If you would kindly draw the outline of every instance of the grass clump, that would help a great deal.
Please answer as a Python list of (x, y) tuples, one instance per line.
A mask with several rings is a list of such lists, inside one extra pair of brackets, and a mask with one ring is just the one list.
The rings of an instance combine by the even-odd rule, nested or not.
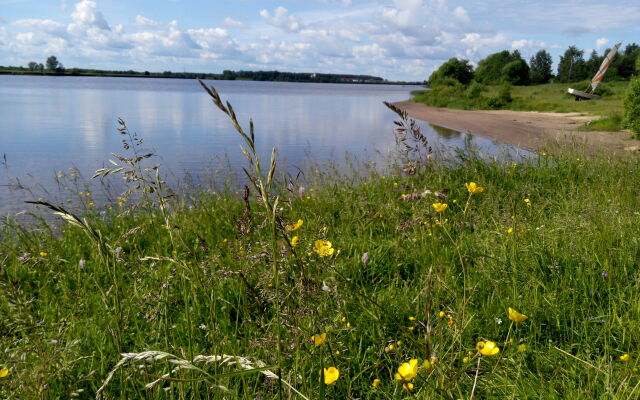
[[(80, 218), (67, 210), (56, 210), (77, 223), (57, 226), (43, 223), (26, 229), (8, 218), (1, 229), (0, 310), (0, 376), (0, 398), (65, 398), (76, 397), (218, 399), (229, 398), (374, 399), (405, 398), (633, 398), (638, 389), (640, 309), (637, 305), (640, 207), (636, 159), (592, 157), (570, 152), (541, 156), (519, 164), (465, 158), (454, 164), (411, 160), (411, 168), (392, 168), (385, 176), (373, 171), (359, 177), (310, 173), (304, 180), (275, 181), (275, 160), (264, 174), (256, 166), (252, 129), (243, 137), (251, 167), (246, 171), (252, 188), (192, 195), (189, 203), (175, 197), (158, 199), (139, 197), (140, 206), (95, 210)], [(400, 138), (421, 140), (411, 124), (399, 123)], [(241, 129), (232, 108), (210, 92), (216, 104)], [(410, 145), (403, 154), (416, 156)]]

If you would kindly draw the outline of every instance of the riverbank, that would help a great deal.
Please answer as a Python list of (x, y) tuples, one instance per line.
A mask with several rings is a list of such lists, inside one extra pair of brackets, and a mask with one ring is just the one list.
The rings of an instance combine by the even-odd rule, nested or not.
[(602, 150), (616, 154), (622, 154), (640, 148), (640, 140), (631, 139), (631, 134), (625, 131), (609, 132), (580, 130), (586, 122), (598, 118), (578, 113), (562, 113), (498, 110), (465, 110), (431, 107), (411, 101), (394, 103), (407, 112), (413, 119), (418, 119), (457, 130), (471, 132), (501, 142), (513, 145), (537, 152), (545, 151), (551, 141), (582, 144), (595, 151)]

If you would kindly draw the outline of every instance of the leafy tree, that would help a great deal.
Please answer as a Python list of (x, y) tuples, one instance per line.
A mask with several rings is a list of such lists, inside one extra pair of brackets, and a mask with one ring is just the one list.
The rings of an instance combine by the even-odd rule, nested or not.
[(634, 75), (635, 69), (635, 64), (637, 59), (640, 54), (640, 46), (635, 43), (631, 43), (625, 47), (624, 53), (622, 51), (616, 59), (617, 62), (613, 65), (617, 68), (618, 74), (621, 78), (628, 79)]
[(34, 71), (38, 70), (38, 63), (32, 61), (28, 63), (28, 67), (30, 71)]
[(560, 56), (560, 61), (558, 67), (558, 80), (562, 82), (573, 82), (583, 80), (588, 78), (588, 73), (586, 69), (586, 63), (583, 57), (584, 55), (584, 51), (580, 50), (575, 46), (570, 46), (565, 52), (563, 56)]
[(640, 78), (634, 78), (631, 82), (627, 93), (624, 102), (625, 115), (623, 123), (624, 127), (629, 129), (634, 132), (636, 136), (640, 136)]
[(469, 83), (473, 78), (473, 67), (468, 60), (460, 60), (454, 57), (450, 59), (439, 67), (438, 70), (434, 71), (429, 78), (429, 85), (433, 86), (444, 80), (444, 78), (451, 78), (465, 85)]
[(46, 66), (47, 70), (52, 71), (54, 71), (58, 69), (59, 67), (59, 62), (57, 59), (57, 57), (52, 55), (53, 56), (49, 56), (46, 61)]
[(529, 75), (530, 71), (529, 67), (525, 61), (521, 58), (512, 61), (505, 65), (502, 70), (502, 74), (506, 82), (508, 82), (514, 85), (529, 85)]
[(589, 59), (586, 62), (585, 67), (589, 76), (592, 76), (596, 74), (604, 58), (604, 56), (600, 57), (594, 49), (591, 54)]
[(42, 72), (43, 70), (44, 72), (44, 65), (42, 63), (38, 63), (37, 68), (37, 70)]
[(551, 55), (545, 50), (539, 50), (530, 60), (530, 79), (531, 83), (536, 84), (541, 84), (549, 82), (552, 76), (552, 65), (553, 63)]
[[(486, 84), (496, 84), (505, 81), (509, 81), (508, 77), (504, 76), (505, 71), (504, 70), (505, 66), (513, 61), (523, 60), (520, 54), (516, 49), (513, 53), (510, 53), (506, 50), (489, 55), (488, 57), (481, 61), (480, 61), (475, 73), (475, 78), (478, 82)], [(508, 69), (511, 71), (513, 66)]]

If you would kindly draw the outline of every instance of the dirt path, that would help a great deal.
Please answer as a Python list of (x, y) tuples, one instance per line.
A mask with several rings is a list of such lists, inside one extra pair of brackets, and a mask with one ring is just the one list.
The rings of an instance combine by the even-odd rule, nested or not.
[(584, 145), (595, 150), (602, 150), (619, 154), (633, 152), (637, 152), (640, 147), (640, 141), (631, 139), (629, 132), (614, 132), (576, 131), (585, 121), (585, 117), (577, 113), (558, 114), (554, 113), (523, 112), (503, 110), (490, 111), (481, 110), (471, 111), (429, 107), (419, 103), (405, 101), (394, 104), (404, 110), (413, 118), (461, 131), (468, 131), (501, 142), (510, 144), (533, 151), (543, 151), (548, 147), (550, 142), (573, 142)]

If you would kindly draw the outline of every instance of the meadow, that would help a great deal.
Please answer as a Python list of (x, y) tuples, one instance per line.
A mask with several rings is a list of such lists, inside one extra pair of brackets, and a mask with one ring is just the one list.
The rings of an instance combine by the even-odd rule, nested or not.
[(584, 90), (588, 87), (589, 81), (569, 83), (552, 83), (540, 85), (524, 86), (485, 85), (473, 83), (466, 87), (459, 84), (435, 87), (430, 91), (413, 91), (414, 101), (431, 106), (470, 110), (477, 109), (503, 109), (519, 111), (559, 112), (564, 113), (575, 112), (595, 117), (593, 121), (580, 129), (587, 130), (614, 131), (620, 130), (624, 112), (623, 100), (629, 85), (629, 81), (614, 81), (602, 83), (598, 90), (603, 98), (589, 101), (575, 101), (575, 97), (566, 93), (568, 87)]
[(29, 225), (7, 215), (0, 229), (0, 398), (297, 399), (584, 399), (632, 399), (640, 397), (639, 361), (640, 322), (639, 283), (640, 166), (634, 156), (617, 157), (549, 144), (548, 150), (517, 164), (507, 160), (485, 161), (469, 152), (447, 162), (429, 158), (429, 145), (406, 117), (398, 121), (398, 152), (385, 173), (363, 166), (360, 174), (346, 174), (339, 169), (313, 169), (300, 176), (281, 176), (275, 150), (270, 161), (257, 159), (252, 124), (245, 124), (213, 89), (206, 88), (215, 106), (227, 114), (238, 132), (247, 160), (247, 186), (173, 197), (161, 179), (162, 167), (148, 166), (146, 155), (136, 153), (137, 143), (122, 121), (120, 132), (129, 147), (110, 167), (96, 171), (96, 179), (124, 176), (131, 188), (110, 204), (93, 204), (91, 192), (75, 192), (77, 208), (69, 209), (37, 199)]

